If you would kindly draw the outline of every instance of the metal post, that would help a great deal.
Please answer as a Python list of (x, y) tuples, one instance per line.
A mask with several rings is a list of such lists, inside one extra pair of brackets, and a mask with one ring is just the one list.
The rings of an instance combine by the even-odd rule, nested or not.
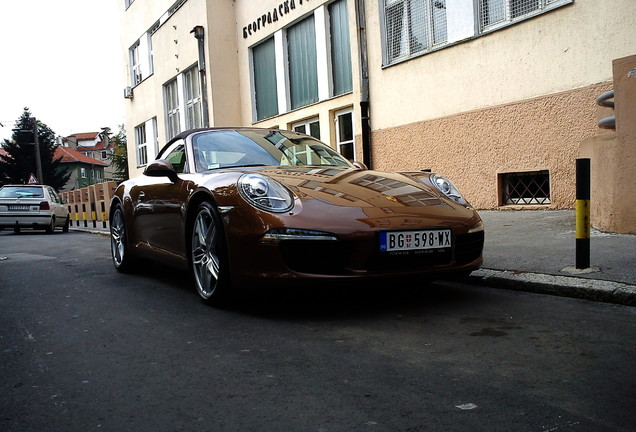
[(39, 141), (38, 132), (37, 121), (35, 117), (33, 117), (33, 129), (35, 149), (36, 166), (38, 179), (39, 184), (45, 184), (44, 178), (43, 176), (41, 160), (40, 153)]
[(103, 226), (104, 229), (107, 228), (107, 220), (104, 201), (101, 201), (101, 211)]
[(576, 159), (576, 261), (575, 265), (576, 269), (586, 269), (590, 267), (590, 176), (591, 167), (589, 158)]

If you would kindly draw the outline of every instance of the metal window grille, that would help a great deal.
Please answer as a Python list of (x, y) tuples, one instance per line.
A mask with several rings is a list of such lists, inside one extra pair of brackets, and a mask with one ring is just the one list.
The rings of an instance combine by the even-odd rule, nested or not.
[(437, 46), (447, 43), (446, 0), (384, 0), (384, 9), (385, 37), (386, 43), (385, 52), (386, 62), (390, 64), (403, 59), (409, 58), (420, 53), (428, 51)]
[(544, 9), (548, 5), (555, 3), (562, 2), (562, 0), (479, 0), (480, 29), (484, 30), (496, 26), (520, 20), (531, 14), (535, 13)]
[(502, 194), (502, 201), (504, 205), (518, 205), (547, 204), (551, 204), (550, 193), (550, 186), (549, 171), (544, 171), (507, 173), (501, 174)]

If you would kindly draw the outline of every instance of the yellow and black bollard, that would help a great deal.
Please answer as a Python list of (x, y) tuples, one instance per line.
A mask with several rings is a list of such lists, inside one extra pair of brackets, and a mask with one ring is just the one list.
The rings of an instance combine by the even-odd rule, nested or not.
[(576, 261), (575, 265), (576, 269), (586, 269), (590, 267), (590, 172), (590, 158), (581, 158), (576, 160)]

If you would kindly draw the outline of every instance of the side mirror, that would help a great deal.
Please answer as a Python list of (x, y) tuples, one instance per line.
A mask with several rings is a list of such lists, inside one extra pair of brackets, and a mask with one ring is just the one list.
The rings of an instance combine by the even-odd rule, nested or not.
[(162, 159), (158, 159), (148, 165), (144, 171), (144, 175), (152, 177), (167, 177), (172, 181), (170, 182), (176, 183), (179, 179), (177, 174), (174, 168), (171, 163), (167, 161)]
[(368, 170), (368, 168), (364, 163), (357, 161), (353, 161), (352, 163), (357, 169), (362, 170)]

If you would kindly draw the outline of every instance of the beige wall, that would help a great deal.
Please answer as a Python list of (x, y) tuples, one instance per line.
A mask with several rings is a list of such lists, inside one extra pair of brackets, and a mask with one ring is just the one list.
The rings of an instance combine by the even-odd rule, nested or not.
[(613, 59), (633, 54), (636, 43), (636, 1), (621, 1), (575, 0), (573, 3), (501, 30), (383, 69), (378, 5), (377, 1), (366, 2), (368, 23), (370, 76), (373, 129), (378, 130), (533, 98), (584, 87), (611, 80), (611, 63)]
[(616, 116), (616, 131), (599, 130), (597, 135), (582, 142), (580, 156), (591, 160), (591, 195), (590, 206), (592, 226), (605, 231), (636, 234), (636, 217), (634, 213), (636, 206), (636, 103), (636, 55), (613, 61), (614, 93), (615, 109), (599, 109), (599, 117)]
[(605, 83), (574, 90), (441, 118), (372, 132), (373, 157), (379, 170), (410, 170), (431, 169), (452, 179), (469, 201), (477, 208), (495, 208), (499, 206), (498, 175), (502, 173), (546, 170), (550, 172), (552, 208), (572, 208), (574, 204), (575, 160), (578, 156), (579, 145), (582, 140), (596, 133), (596, 111), (595, 98), (611, 86)]

